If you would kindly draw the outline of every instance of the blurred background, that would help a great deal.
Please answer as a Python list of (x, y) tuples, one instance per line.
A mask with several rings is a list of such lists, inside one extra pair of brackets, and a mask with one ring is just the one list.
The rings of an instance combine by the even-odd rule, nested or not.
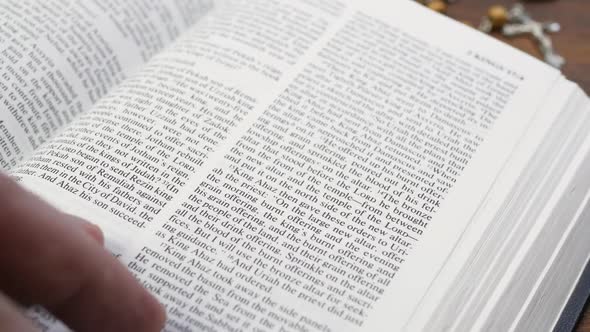
[[(526, 9), (536, 21), (555, 21), (561, 24), (561, 31), (551, 35), (557, 53), (565, 57), (567, 64), (561, 69), (567, 78), (579, 84), (586, 92), (590, 95), (590, 0), (524, 0), (519, 2), (524, 4)], [(489, 7), (496, 5), (502, 5), (509, 9), (517, 0), (456, 0), (447, 8), (447, 15), (460, 21), (466, 21), (476, 27), (480, 24), (482, 18), (487, 12)], [(494, 36), (539, 58), (542, 57), (533, 39), (527, 37), (505, 38), (498, 32), (493, 32)], [(587, 327), (584, 331), (590, 332), (590, 320), (587, 320)]]

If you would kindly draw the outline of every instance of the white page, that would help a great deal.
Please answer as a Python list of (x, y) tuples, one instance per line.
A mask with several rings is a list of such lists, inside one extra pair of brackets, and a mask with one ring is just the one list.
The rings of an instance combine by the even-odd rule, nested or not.
[[(394, 4), (390, 11), (378, 11), (378, 5), (374, 4), (372, 13), (396, 22), (406, 29), (410, 26), (422, 36), (440, 42), (440, 47), (459, 53), (467, 53), (470, 49), (490, 57), (498, 66), (521, 73), (524, 78), (520, 89), (496, 124), (491, 134), (481, 147), (441, 207), (432, 223), (432, 227), (421, 242), (412, 259), (397, 276), (397, 282), (389, 289), (387, 294), (370, 318), (365, 329), (369, 331), (394, 331), (402, 329), (424, 294), (429, 285), (438, 273), (462, 232), (469, 222), (473, 213), (493, 182), (495, 177), (529, 124), (532, 117), (560, 74), (534, 58), (485, 36), (474, 30), (464, 30), (461, 24), (434, 13), (428, 15), (433, 17), (428, 25), (407, 13), (419, 11), (418, 5), (407, 3), (404, 14), (395, 15)], [(436, 28), (438, 23), (446, 28)], [(399, 2), (400, 6), (406, 2)], [(396, 317), (390, 319), (383, 317)]]
[[(405, 321), (431, 281), (467, 223), (470, 209), (474, 209), (520, 135), (536, 109), (537, 104), (531, 106), (531, 100), (539, 102), (557, 77), (558, 73), (522, 54), (498, 43), (447, 19), (429, 12), (413, 3), (402, 1), (398, 3), (385, 5), (377, 1), (361, 2), (354, 4), (363, 10), (360, 15), (353, 7), (330, 18), (328, 28), (297, 61), (297, 65), (292, 68), (285, 66), (285, 61), (277, 61), (277, 55), (270, 56), (230, 41), (229, 52), (237, 48), (243, 53), (261, 56), (263, 64), (276, 68), (284, 68), (285, 75), (279, 77), (278, 83), (273, 82), (273, 76), (267, 72), (240, 67), (232, 69), (215, 62), (212, 58), (202, 57), (203, 50), (210, 50), (216, 41), (229, 42), (219, 35), (206, 48), (202, 37), (197, 38), (198, 42), (172, 57), (213, 76), (226, 84), (234, 84), (257, 98), (256, 106), (247, 116), (248, 120), (231, 132), (229, 140), (218, 149), (218, 153), (206, 160), (185, 182), (182, 189), (156, 218), (151, 221), (148, 229), (154, 232), (149, 243), (139, 235), (133, 238), (138, 240), (126, 255), (129, 263), (136, 263), (137, 256), (144, 253), (141, 246), (158, 246), (165, 222), (178, 223), (177, 219), (171, 218), (186, 199), (207, 176), (214, 180), (216, 173), (208, 172), (215, 167), (224, 165), (218, 163), (247, 129), (252, 121), (266, 121), (256, 118), (273, 104), (275, 110), (280, 104), (274, 104), (278, 94), (284, 92), (281, 98), (285, 99), (287, 87), (300, 85), (295, 79), (302, 74), (317, 75), (323, 69), (318, 64), (350, 58), (363, 49), (358, 42), (376, 40), (372, 45), (378, 48), (383, 44), (383, 49), (378, 52), (389, 52), (403, 60), (381, 56), (388, 68), (399, 69), (399, 77), (406, 80), (401, 86), (411, 90), (417, 86), (411, 80), (420, 77), (418, 73), (412, 73), (407, 61), (417, 61), (428, 67), (434, 64), (438, 67), (420, 75), (435, 75), (437, 70), (450, 70), (449, 75), (438, 75), (438, 81), (448, 76), (455, 85), (448, 88), (457, 94), (462, 87), (456, 82), (460, 72), (448, 67), (451, 60), (461, 69), (468, 69), (492, 88), (509, 96), (503, 100), (494, 94), (491, 98), (499, 98), (500, 109), (496, 109), (484, 117), (485, 121), (476, 119), (458, 126), (473, 137), (469, 149), (474, 150), (477, 144), (473, 139), (484, 140), (478, 152), (468, 164), (467, 169), (463, 175), (457, 172), (455, 188), (446, 199), (447, 204), (433, 216), (426, 231), (415, 228), (421, 239), (415, 238), (416, 245), (406, 259), (398, 256), (398, 263), (403, 262), (403, 268), (390, 279), (386, 278), (382, 281), (391, 285), (385, 292), (378, 308), (355, 315), (348, 309), (351, 319), (336, 319), (333, 313), (329, 314), (311, 305), (304, 300), (294, 300), (283, 292), (273, 293), (273, 301), (279, 298), (284, 305), (296, 307), (297, 317), (307, 317), (311, 320), (327, 324), (333, 330), (358, 328), (359, 324), (368, 330), (372, 327), (380, 328), (401, 326)], [(122, 240), (126, 238), (125, 233), (129, 230), (139, 231), (104, 211), (71, 195), (68, 209), (85, 210), (84, 217), (100, 216), (103, 224), (108, 224), (110, 229), (117, 228)], [(35, 187), (46, 196), (55, 196), (56, 186), (23, 174), (22, 167), (20, 176), (30, 187)], [(329, 12), (338, 7), (336, 2), (316, 1), (315, 5), (323, 10), (312, 10), (306, 5), (291, 4), (307, 10), (315, 16), (330, 17)], [(342, 56), (333, 44), (327, 45), (332, 38), (338, 38), (337, 44), (345, 45), (350, 42), (349, 48), (357, 48), (348, 56)], [(375, 127), (380, 122), (371, 111), (365, 120)], [(171, 309), (175, 308), (186, 317), (192, 314), (181, 310), (169, 299), (165, 299)], [(399, 55), (406, 47), (420, 52), (421, 56), (412, 56), (411, 52)], [(327, 60), (326, 51), (334, 52), (340, 56)], [(512, 86), (515, 90), (513, 96), (501, 89)], [(335, 122), (344, 132), (354, 128)], [(375, 65), (362, 58), (357, 61), (369, 67)], [(355, 40), (341, 41), (348, 33), (355, 36)], [(498, 59), (510, 59), (511, 64), (497, 63)], [(147, 276), (141, 276), (145, 271), (137, 273), (144, 282), (148, 282)], [(397, 75), (390, 73), (383, 80), (394, 79)], [(392, 44), (391, 39), (402, 40), (403, 44)], [(363, 305), (371, 305), (378, 300), (379, 296)], [(372, 184), (372, 190), (379, 193), (378, 185)], [(453, 223), (436, 222), (436, 220), (453, 220)], [(220, 252), (217, 261), (226, 262)], [(456, 211), (456, 203), (466, 209)], [(242, 319), (247, 320), (248, 315), (236, 314)], [(359, 88), (359, 93), (366, 94), (370, 92)], [(429, 21), (429, 25), (421, 24), (421, 19)], [(420, 57), (428, 55), (432, 57), (427, 61)], [(357, 36), (363, 33), (368, 34), (365, 39)], [(493, 55), (493, 62), (484, 55)], [(493, 132), (485, 128), (493, 125)], [(209, 22), (219, 28), (224, 26)], [(384, 201), (391, 210), (395, 208)], [(353, 115), (346, 115), (349, 122)], [(451, 141), (453, 136), (442, 139)], [(429, 122), (434, 125), (440, 119)], [(489, 131), (492, 136), (484, 138)], [(377, 31), (386, 31), (381, 36)], [(219, 243), (214, 243), (221, 252)], [(327, 90), (318, 85), (320, 91)], [(329, 167), (325, 160), (321, 164)], [(343, 81), (339, 86), (346, 88)], [(396, 320), (390, 323), (388, 317)], [(190, 36), (185, 40), (190, 44)], [(195, 48), (200, 52), (190, 52)], [(428, 84), (427, 79), (420, 84)], [(448, 120), (446, 126), (453, 125)], [(496, 116), (499, 120), (493, 123)], [(197, 53), (202, 54), (194, 58)], [(438, 93), (445, 93), (439, 89)], [(368, 317), (369, 321), (363, 322)]]
[(65, 1), (47, 0), (29, 1), (5, 0), (0, 3), (0, 116), (0, 170), (8, 169), (41, 145), (125, 78), (134, 73), (152, 56), (169, 44), (210, 8), (211, 1), (192, 0), (183, 2), (170, 0), (154, 2), (144, 0), (122, 1)]
[[(574, 129), (567, 135), (572, 139), (565, 144), (571, 148), (568, 154), (558, 157), (564, 170), (554, 189), (550, 191), (549, 199), (538, 218), (537, 225), (526, 232), (526, 237), (522, 244), (522, 248), (514, 255), (514, 259), (490, 297), (491, 301), (486, 304), (475, 326), (509, 328), (508, 322), (497, 322), (494, 318), (498, 312), (507, 311), (503, 303), (508, 302), (514, 309), (509, 314), (529, 312), (540, 309), (536, 303), (528, 301), (545, 297), (545, 289), (539, 289), (542, 279), (550, 279), (542, 286), (562, 291), (560, 304), (564, 303), (568, 297), (564, 290), (574, 286), (572, 279), (577, 279), (575, 270), (582, 271), (585, 265), (579, 264), (573, 269), (573, 273), (562, 281), (559, 286), (553, 285), (551, 277), (547, 278), (547, 271), (558, 269), (559, 273), (565, 271), (555, 267), (568, 262), (558, 262), (563, 255), (564, 247), (571, 243), (565, 241), (574, 235), (570, 235), (580, 222), (579, 214), (585, 210), (589, 183), (588, 170), (590, 139), (587, 134), (589, 126), (588, 97), (577, 87), (570, 104), (580, 116)], [(538, 320), (540, 324), (549, 324), (559, 316), (561, 312), (558, 307), (545, 302), (546, 306), (540, 308), (542, 319)], [(576, 255), (568, 254), (576, 261), (585, 261), (587, 251), (579, 250)], [(578, 241), (572, 240), (571, 246), (585, 247)], [(531, 276), (538, 276), (534, 282)], [(522, 291), (514, 293), (515, 288)], [(512, 326), (517, 326), (517, 319)], [(489, 304), (496, 302), (495, 307)], [(554, 209), (548, 208), (555, 205)]]
[[(460, 311), (459, 307), (448, 305), (443, 306), (447, 312), (443, 315), (436, 309), (441, 307), (443, 299), (450, 301), (449, 292), (459, 292), (459, 288), (446, 289), (458, 276), (465, 276), (463, 271), (465, 262), (477, 252), (479, 243), (491, 220), (497, 213), (513, 188), (514, 184), (537, 151), (536, 147), (542, 142), (556, 119), (561, 113), (561, 107), (567, 103), (568, 99), (574, 88), (573, 83), (562, 80), (552, 94), (552, 100), (544, 105), (531, 125), (527, 134), (513, 153), (509, 163), (505, 167), (497, 178), (486, 199), (479, 208), (449, 260), (425, 296), (413, 318), (409, 329), (421, 329), (436, 314), (447, 319), (451, 316), (458, 316)], [(471, 292), (479, 285), (471, 279), (461, 284), (471, 288)], [(459, 301), (457, 298), (452, 301)]]
[[(231, 111), (223, 116), (227, 119), (235, 116), (236, 122), (245, 121), (254, 116), (248, 106), (253, 102), (257, 104), (265, 103), (277, 94), (279, 86), (275, 81), (286, 73), (292, 74), (289, 57), (297, 59), (297, 54), (322, 37), (325, 29), (339, 13), (338, 6), (326, 7), (321, 11), (315, 12), (309, 7), (299, 5), (300, 12), (293, 12), (294, 17), (283, 16), (283, 22), (260, 22), (265, 29), (270, 25), (276, 25), (268, 32), (276, 35), (279, 28), (291, 41), (292, 49), (282, 48), (290, 55), (275, 53), (271, 54), (247, 48), (242, 44), (250, 42), (237, 35), (228, 38), (228, 30), (238, 33), (251, 23), (218, 24), (234, 16), (224, 15), (223, 7), (218, 8), (218, 14), (210, 14), (185, 38), (150, 62), (143, 71), (117, 89), (87, 115), (75, 122), (71, 129), (88, 126), (87, 120), (100, 118), (92, 113), (100, 113), (102, 119), (122, 115), (144, 122), (155, 116), (160, 119), (170, 112), (165, 100), (151, 105), (160, 110), (146, 116), (140, 112), (133, 114), (126, 111), (107, 113), (114, 102), (151, 95), (153, 101), (164, 96), (152, 85), (160, 83), (160, 92), (175, 88), (175, 102), (196, 102), (191, 96), (201, 88), (198, 102), (207, 104), (209, 110), (199, 123), (183, 120), (173, 125), (164, 121), (153, 127), (161, 131), (163, 125), (180, 131), (197, 130), (194, 134), (184, 133), (193, 140), (189, 145), (205, 153), (200, 157), (206, 160), (209, 152), (201, 143), (220, 135), (227, 135), (231, 138), (236, 128), (230, 128), (229, 133), (221, 129), (224, 125), (208, 129), (204, 138), (195, 137), (220, 120), (205, 122), (205, 118), (212, 119), (219, 110), (225, 111), (228, 107), (216, 108), (222, 103), (232, 103)], [(91, 180), (78, 177), (85, 182), (78, 185), (72, 181), (49, 181), (25, 174), (34, 169), (35, 160), (29, 160), (12, 172), (28, 187), (63, 209), (93, 221), (101, 226), (110, 240), (108, 245), (116, 251), (133, 248), (132, 242), (142, 243), (142, 232), (149, 229), (149, 222), (144, 218), (146, 229), (132, 225), (78, 196), (82, 193), (89, 194), (95, 190), (84, 187), (92, 184)], [(234, 15), (257, 22), (256, 15), (249, 16), (248, 7), (264, 5), (264, 1), (242, 1), (243, 10)], [(202, 177), (199, 166), (187, 158), (180, 158), (184, 165), (192, 165), (196, 168), (189, 181)], [(192, 108), (186, 117), (197, 117), (202, 110)], [(137, 99), (127, 110), (137, 110), (143, 100)], [(306, 11), (313, 13), (304, 20), (295, 19), (295, 15), (299, 16)], [(234, 61), (238, 50), (238, 60), (255, 61), (248, 66)], [(300, 34), (293, 35), (288, 28), (293, 25), (309, 25), (296, 27)], [(66, 140), (70, 132), (66, 131), (52, 141)], [(47, 151), (38, 151), (34, 157), (48, 157)], [(271, 6), (267, 6), (266, 10), (260, 13), (262, 17), (275, 9)], [(231, 101), (232, 97), (220, 94), (231, 90), (237, 100)], [(59, 187), (60, 182), (69, 184), (70, 192)], [(52, 331), (61, 331), (63, 327), (51, 325)], [(162, 216), (153, 223), (163, 223), (167, 217)], [(109, 131), (101, 130), (101, 135), (110, 136)], [(155, 189), (162, 190), (166, 186), (161, 183)], [(288, 5), (276, 3), (285, 10)], [(84, 152), (99, 157), (99, 153)], [(94, 186), (102, 192), (106, 189)], [(137, 143), (123, 140), (126, 144)], [(134, 129), (127, 131), (136, 135)], [(206, 56), (215, 53), (217, 57)], [(138, 152), (132, 152), (134, 158)], [(173, 158), (167, 158), (169, 164)], [(159, 75), (160, 82), (154, 75)], [(144, 131), (153, 133), (152, 129)], [(183, 153), (187, 150), (177, 149)], [(214, 86), (218, 89), (208, 89)]]

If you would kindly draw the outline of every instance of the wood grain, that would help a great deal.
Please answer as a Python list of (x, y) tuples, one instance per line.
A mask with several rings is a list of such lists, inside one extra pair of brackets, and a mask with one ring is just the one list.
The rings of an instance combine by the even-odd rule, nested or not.
[[(558, 21), (561, 25), (562, 31), (552, 36), (553, 42), (558, 53), (566, 58), (567, 64), (561, 69), (567, 78), (579, 84), (586, 93), (590, 93), (590, 0), (540, 0), (534, 1), (524, 1), (525, 6), (535, 19), (545, 21)], [(477, 27), (490, 5), (501, 4), (508, 7), (516, 2), (507, 0), (459, 0), (450, 6), (448, 13), (451, 17), (461, 21), (467, 21)], [(528, 53), (540, 57), (540, 53), (533, 40), (526, 38), (506, 39), (495, 34), (495, 36)], [(577, 326), (576, 332), (590, 332), (590, 307), (587, 302), (585, 312)]]

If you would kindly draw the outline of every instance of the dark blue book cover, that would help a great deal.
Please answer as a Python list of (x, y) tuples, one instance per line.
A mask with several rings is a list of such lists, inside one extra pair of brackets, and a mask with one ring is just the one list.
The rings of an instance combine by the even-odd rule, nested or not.
[(590, 264), (587, 264), (580, 278), (558, 321), (553, 331), (564, 332), (574, 331), (576, 325), (581, 318), (587, 301), (590, 296)]

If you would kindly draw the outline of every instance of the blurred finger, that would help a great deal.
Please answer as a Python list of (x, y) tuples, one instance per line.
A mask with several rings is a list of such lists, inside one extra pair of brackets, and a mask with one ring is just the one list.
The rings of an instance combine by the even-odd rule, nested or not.
[(76, 331), (158, 331), (162, 328), (165, 318), (165, 313), (160, 305), (110, 253), (103, 249), (96, 239), (102, 239), (102, 233), (91, 226), (72, 227), (72, 216), (61, 213), (32, 194), (26, 191), (5, 176), (0, 175), (0, 242), (5, 250), (0, 250), (0, 265), (3, 271), (0, 275), (0, 289), (14, 299), (26, 305), (39, 304), (44, 306)]

